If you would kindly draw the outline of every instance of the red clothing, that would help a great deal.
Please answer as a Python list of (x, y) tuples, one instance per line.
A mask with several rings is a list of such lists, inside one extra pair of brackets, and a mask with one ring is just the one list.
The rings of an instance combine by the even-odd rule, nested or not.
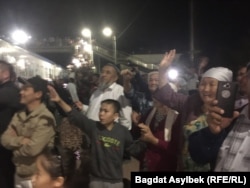
[[(155, 117), (153, 117), (150, 126), (151, 131), (155, 137), (159, 138), (159, 142), (157, 146), (150, 144), (149, 143), (147, 149), (145, 152), (140, 161), (140, 167), (143, 168), (143, 164), (146, 164), (146, 171), (176, 171), (177, 169), (177, 160), (178, 150), (180, 138), (180, 116), (178, 116), (172, 128), (171, 136), (171, 140), (169, 141), (165, 141), (164, 138), (164, 133), (165, 123), (166, 117), (162, 120), (159, 122), (159, 126), (155, 128), (154, 127)], [(146, 116), (142, 118), (142, 123), (146, 123), (144, 122), (150, 112), (146, 115)]]

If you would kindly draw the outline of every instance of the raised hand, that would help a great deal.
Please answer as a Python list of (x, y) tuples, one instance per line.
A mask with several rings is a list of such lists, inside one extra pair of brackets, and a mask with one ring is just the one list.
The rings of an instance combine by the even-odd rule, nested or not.
[(135, 73), (134, 73), (128, 69), (123, 69), (125, 70), (122, 70), (120, 74), (121, 74), (126, 81), (132, 81), (130, 80), (134, 77)]
[(49, 92), (50, 100), (56, 102), (60, 102), (61, 100), (60, 96), (58, 94), (54, 88), (52, 86), (48, 85), (47, 87)]
[(176, 51), (175, 49), (171, 50), (170, 51), (170, 52), (165, 54), (163, 58), (160, 63), (159, 68), (159, 73), (160, 79), (159, 84), (159, 88), (161, 88), (168, 83), (168, 80), (166, 76), (167, 71), (169, 67), (172, 63), (175, 57)]
[(172, 63), (175, 57), (176, 51), (174, 48), (172, 51), (171, 49), (168, 53), (167, 51), (164, 56), (159, 65), (159, 70), (160, 72), (164, 72), (165, 74), (165, 72)]
[(83, 110), (83, 105), (81, 101), (76, 101), (74, 104), (77, 109), (79, 110)]
[(199, 64), (199, 68), (201, 68), (201, 69), (206, 67), (208, 65), (209, 61), (210, 60), (206, 57), (205, 57), (203, 58), (202, 58)]
[(233, 117), (231, 118), (226, 118), (222, 117), (222, 115), (224, 112), (225, 111), (217, 106), (218, 101), (216, 100), (214, 100), (211, 104), (208, 109), (210, 111), (207, 114), (207, 120), (208, 126), (210, 130), (213, 134), (218, 134), (224, 129), (229, 126), (232, 121), (239, 116), (239, 112), (237, 111), (235, 111)]

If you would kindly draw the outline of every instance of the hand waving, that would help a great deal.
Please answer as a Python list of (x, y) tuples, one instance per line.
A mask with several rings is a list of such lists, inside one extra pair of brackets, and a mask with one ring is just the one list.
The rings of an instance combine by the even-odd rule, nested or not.
[(161, 88), (166, 84), (168, 83), (168, 80), (166, 76), (165, 76), (167, 71), (169, 67), (172, 63), (175, 57), (176, 51), (175, 49), (171, 50), (170, 50), (169, 54), (167, 51), (160, 63), (159, 68), (159, 73), (160, 77), (159, 88)]
[(50, 100), (56, 102), (60, 102), (61, 100), (60, 96), (58, 94), (54, 88), (52, 86), (48, 85), (47, 87), (49, 92)]
[(172, 63), (175, 57), (176, 51), (174, 48), (173, 50), (171, 50), (168, 52), (166, 52), (163, 58), (160, 63), (159, 67), (159, 71), (162, 72), (166, 73), (165, 72)]
[(124, 69), (126, 70), (122, 70), (120, 74), (121, 74), (126, 81), (131, 81), (135, 74), (128, 69)]

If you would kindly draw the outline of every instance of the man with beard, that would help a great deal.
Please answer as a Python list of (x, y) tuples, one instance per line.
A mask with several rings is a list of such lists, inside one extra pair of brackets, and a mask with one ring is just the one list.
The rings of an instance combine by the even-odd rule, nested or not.
[[(0, 119), (0, 136), (1, 136), (7, 127), (12, 117), (17, 110), (21, 107), (19, 101), (19, 90), (14, 83), (15, 75), (12, 65), (4, 61), (0, 61)], [(0, 164), (0, 187), (3, 188), (13, 188), (14, 186), (14, 176), (15, 170), (14, 165), (11, 160), (12, 156), (12, 152), (11, 151), (6, 149), (1, 145), (0, 146), (0, 159), (1, 157)]]
[(101, 101), (108, 99), (111, 99), (116, 100), (120, 103), (121, 107), (119, 122), (122, 125), (126, 127), (127, 127), (129, 131), (131, 128), (131, 117), (132, 109), (130, 105), (129, 101), (124, 95), (124, 90), (122, 86), (116, 83), (119, 77), (120, 72), (118, 68), (114, 65), (110, 63), (107, 63), (102, 69), (100, 74), (100, 78), (98, 87), (93, 93), (90, 98), (90, 101), (89, 106), (85, 105), (82, 106), (81, 104), (77, 103), (77, 107), (82, 107), (82, 111), (86, 113), (87, 117), (93, 120), (98, 121), (99, 121), (98, 112), (100, 108)]

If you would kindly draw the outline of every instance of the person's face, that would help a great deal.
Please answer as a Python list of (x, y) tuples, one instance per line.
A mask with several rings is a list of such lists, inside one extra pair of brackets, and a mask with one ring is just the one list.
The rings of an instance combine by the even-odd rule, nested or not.
[(45, 170), (42, 164), (42, 163), (46, 162), (46, 158), (43, 156), (39, 156), (36, 161), (36, 166), (37, 170), (32, 177), (32, 182), (33, 188), (61, 188), (63, 183), (60, 178), (63, 178), (61, 177), (56, 177), (58, 178), (51, 177), (49, 173)]
[(7, 81), (8, 79), (9, 81), (9, 76), (10, 76), (8, 71), (1, 69), (1, 64), (0, 67), (0, 84), (1, 84)]
[(218, 80), (210, 77), (203, 77), (199, 85), (199, 93), (202, 100), (205, 104), (207, 104), (211, 102), (216, 98), (216, 94), (218, 85)]
[(112, 66), (104, 66), (102, 69), (100, 76), (100, 83), (108, 84), (112, 84), (113, 83), (118, 79), (116, 71)]
[(150, 91), (153, 92), (158, 88), (159, 84), (159, 74), (157, 73), (153, 74), (149, 77), (148, 83), (148, 86)]
[(36, 100), (41, 98), (42, 94), (42, 92), (35, 92), (33, 88), (34, 87), (24, 85), (21, 89), (20, 94), (20, 103), (26, 105), (31, 103)]
[(100, 123), (102, 123), (104, 125), (109, 125), (113, 123), (118, 117), (118, 113), (116, 113), (115, 114), (113, 105), (105, 103), (102, 103), (99, 111), (99, 117)]
[(246, 78), (247, 72), (247, 68), (245, 67), (243, 67), (238, 70), (236, 79), (239, 85), (239, 91), (243, 94), (245, 94), (247, 91), (247, 76)]

